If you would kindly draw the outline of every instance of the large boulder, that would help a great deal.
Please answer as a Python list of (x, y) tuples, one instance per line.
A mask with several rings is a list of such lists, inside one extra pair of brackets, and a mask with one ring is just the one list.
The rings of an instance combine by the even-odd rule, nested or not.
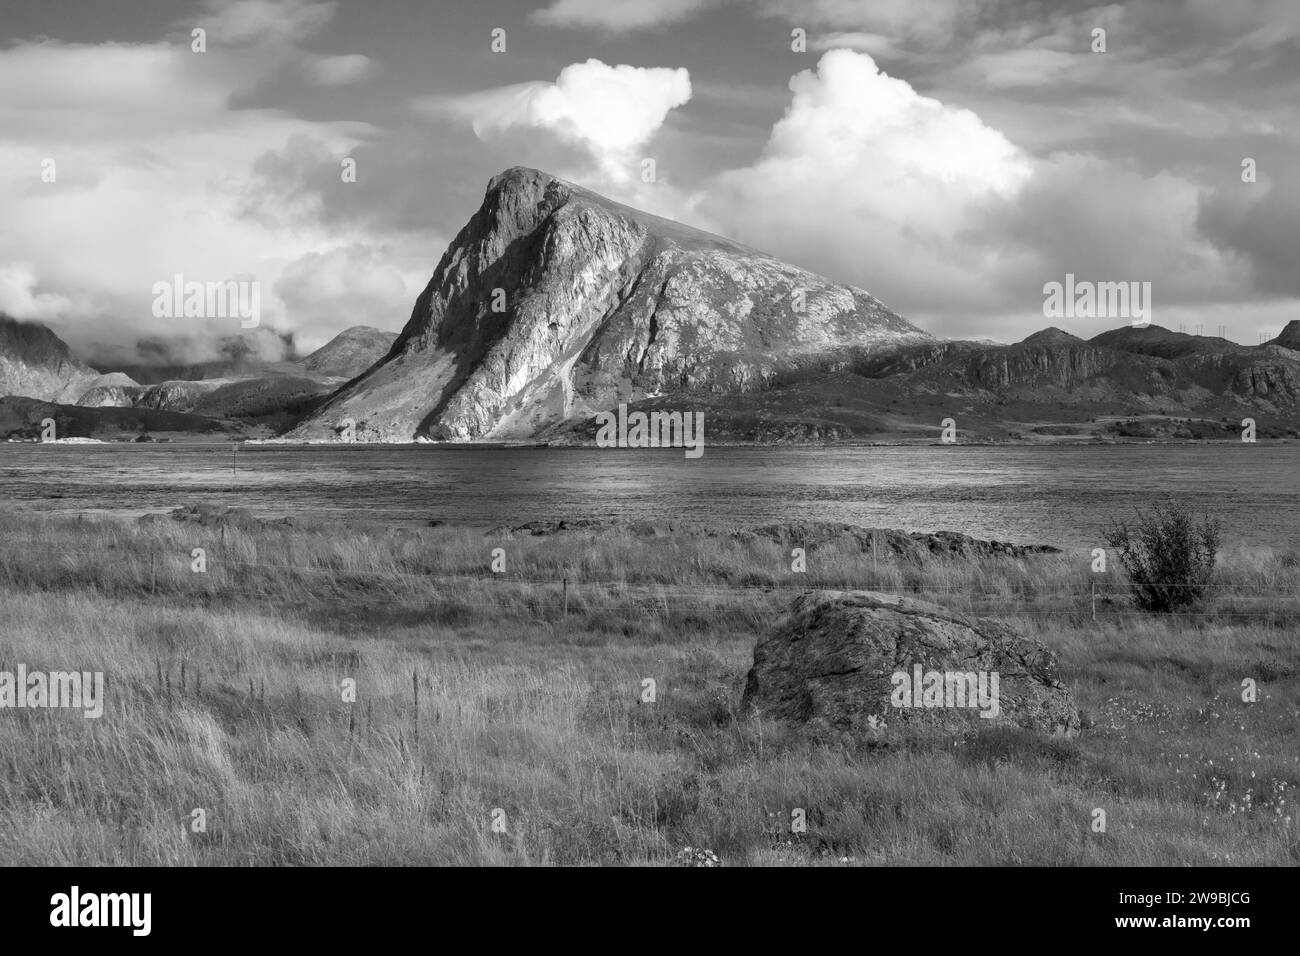
[(763, 716), (825, 730), (850, 731), (888, 742), (923, 736), (964, 735), (985, 726), (1015, 726), (1047, 735), (1074, 736), (1082, 719), (1069, 690), (1059, 681), (1056, 657), (1046, 646), (1020, 635), (1008, 625), (985, 619), (971, 619), (929, 603), (868, 591), (810, 591), (795, 597), (788, 614), (754, 647), (754, 662), (747, 678), (742, 706)]

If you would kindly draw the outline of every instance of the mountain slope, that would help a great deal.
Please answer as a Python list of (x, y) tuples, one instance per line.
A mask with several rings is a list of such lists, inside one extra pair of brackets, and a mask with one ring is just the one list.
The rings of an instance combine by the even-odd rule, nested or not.
[(99, 372), (73, 358), (68, 346), (53, 332), (41, 324), (20, 322), (0, 312), (0, 396), (21, 396), (56, 402), (75, 402), (85, 390), (95, 385)]
[(418, 435), (447, 440), (522, 438), (625, 402), (666, 393), (682, 395), (756, 391), (803, 357), (827, 355), (852, 347), (871, 349), (930, 339), (862, 290), (844, 287), (730, 241), (626, 207), (541, 172), (516, 167), (492, 179), (482, 205), (448, 248), (387, 358), (338, 393), (290, 437), (327, 439), (344, 419), (354, 420), (358, 440), (410, 440)]

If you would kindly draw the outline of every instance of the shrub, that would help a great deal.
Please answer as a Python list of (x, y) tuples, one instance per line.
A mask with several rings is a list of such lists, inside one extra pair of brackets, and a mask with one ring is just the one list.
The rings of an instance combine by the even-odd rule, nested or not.
[(1105, 533), (1106, 541), (1116, 552), (1129, 580), (1134, 602), (1143, 610), (1160, 613), (1168, 613), (1199, 604), (1203, 599), (1214, 571), (1221, 535), (1221, 524), (1205, 515), (1196, 524), (1186, 508), (1171, 500), (1164, 503), (1156, 503), (1150, 513), (1137, 512), (1137, 526), (1118, 523)]

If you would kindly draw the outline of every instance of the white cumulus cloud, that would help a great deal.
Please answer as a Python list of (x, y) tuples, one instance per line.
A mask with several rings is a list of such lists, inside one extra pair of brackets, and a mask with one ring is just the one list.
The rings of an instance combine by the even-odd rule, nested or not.
[(636, 170), (637, 154), (663, 124), (670, 111), (686, 103), (691, 97), (690, 73), (683, 68), (638, 67), (624, 64), (611, 67), (596, 58), (564, 67), (554, 82), (533, 82), (487, 90), (454, 97), (429, 97), (416, 102), (417, 109), (434, 116), (450, 116), (469, 121), (479, 139), (487, 139), (513, 129), (541, 129), (582, 150), (594, 161), (600, 173), (615, 183), (629, 180)]
[(743, 241), (862, 284), (889, 303), (904, 298), (912, 305), (929, 304), (916, 290), (943, 290), (946, 303), (955, 295), (987, 295), (986, 274), (997, 251), (963, 240), (986, 220), (989, 209), (1014, 198), (1032, 174), (1032, 161), (1023, 151), (973, 113), (921, 95), (906, 83), (882, 73), (870, 56), (848, 50), (827, 51), (815, 69), (798, 73), (790, 82), (793, 98), (755, 164), (722, 174), (706, 190), (699, 210)]

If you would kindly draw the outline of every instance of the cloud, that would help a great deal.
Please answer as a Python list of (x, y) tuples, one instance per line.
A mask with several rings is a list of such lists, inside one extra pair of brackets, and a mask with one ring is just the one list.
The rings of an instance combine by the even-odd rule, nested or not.
[(0, 313), (22, 318), (46, 321), (57, 318), (71, 305), (66, 296), (54, 293), (37, 291), (36, 287), (38, 283), (36, 272), (31, 263), (14, 261), (0, 264)]
[(206, 5), (207, 14), (192, 24), (206, 29), (210, 44), (240, 46), (248, 44), (264, 45), (296, 44), (320, 31), (333, 18), (336, 3), (310, 0), (208, 0)]
[(533, 17), (537, 22), (552, 26), (596, 28), (610, 32), (623, 32), (662, 26), (691, 18), (707, 8), (715, 5), (721, 0), (554, 0), (549, 6), (534, 13)]
[(339, 86), (359, 82), (373, 76), (376, 66), (370, 58), (360, 54), (347, 55), (308, 57), (303, 64), (303, 71), (311, 83), (323, 86)]
[(7, 143), (15, 140), (60, 142), (106, 138), (128, 138), (134, 132), (172, 123), (186, 123), (190, 117), (223, 109), (231, 90), (190, 48), (163, 43), (145, 44), (72, 44), (51, 40), (15, 44), (0, 51), (0, 134)]
[(1293, 297), (1300, 296), (1300, 271), (1297, 267), (1297, 251), (1300, 247), (1300, 187), (1293, 176), (1282, 176), (1270, 182), (1238, 183), (1213, 190), (1202, 197), (1196, 221), (1205, 234), (1222, 248), (1242, 257), (1248, 264), (1259, 287), (1268, 293)]
[(1034, 175), (1013, 204), (997, 212), (986, 226), (985, 241), (1020, 250), (1022, 267), (998, 277), (1013, 302), (1028, 304), (1041, 300), (1041, 284), (1063, 278), (1066, 271), (1087, 279), (1151, 281), (1156, 310), (1178, 303), (1207, 303), (1242, 296), (1248, 293), (1248, 275), (1233, 255), (1226, 255), (1198, 227), (1201, 190), (1197, 184), (1169, 170), (1147, 175), (1096, 155), (1057, 154), (1037, 164)]
[(641, 149), (660, 128), (671, 110), (686, 103), (692, 95), (688, 70), (624, 65), (610, 66), (594, 58), (565, 67), (554, 82), (526, 83), (452, 97), (430, 97), (417, 101), (416, 108), (427, 115), (454, 118), (470, 122), (477, 137), (486, 140), (517, 129), (544, 130), (566, 143), (582, 150), (595, 164), (600, 174), (614, 182), (625, 182), (633, 177)]
[(1103, 57), (1087, 52), (1066, 52), (1054, 49), (1028, 47), (979, 55), (964, 67), (985, 85), (995, 88), (1023, 87), (1033, 89), (1064, 82), (1081, 83), (1093, 81), (1105, 70), (1106, 62)]
[(271, 362), (293, 359), (297, 353), (292, 336), (259, 327), (233, 335), (216, 336), (183, 330), (164, 336), (147, 336), (133, 342), (124, 340), (87, 355), (89, 365), (101, 371), (135, 364), (157, 367), (187, 366), (218, 360), (256, 359)]
[[(1014, 339), (1041, 326), (1042, 284), (1070, 273), (1100, 281), (1151, 280), (1157, 309), (1178, 306), (1189, 309), (1250, 296), (1246, 254), (1279, 293), (1289, 291), (1281, 277), (1284, 249), (1294, 248), (1294, 200), (1202, 208), (1200, 185), (1175, 171), (1146, 172), (1119, 159), (1067, 152), (1036, 158), (972, 112), (919, 94), (908, 83), (882, 73), (870, 56), (842, 49), (825, 53), (816, 69), (791, 78), (792, 101), (754, 163), (720, 174), (701, 188), (696, 207), (700, 220), (737, 239), (827, 275), (866, 288), (895, 309), (942, 334), (987, 334)], [(1202, 232), (1201, 220), (1219, 227), (1213, 236)]]
[(894, 41), (890, 38), (880, 34), (861, 32), (832, 32), (811, 37), (809, 44), (810, 48), (817, 51), (823, 51), (839, 48), (852, 49), (870, 54), (874, 57), (894, 55), (897, 51)]
[[(47, 41), (16, 44), (0, 51), (0, 192), (6, 199), (6, 229), (0, 231), (0, 271), (5, 277), (4, 300), (18, 317), (46, 320), (67, 332), (70, 345), (96, 352), (149, 335), (179, 335), (212, 341), (239, 332), (238, 320), (158, 319), (151, 314), (152, 285), (180, 273), (195, 281), (217, 281), (247, 276), (269, 290), (283, 267), (307, 249), (337, 245), (340, 238), (310, 219), (270, 224), (243, 217), (250, 189), (262, 185), (253, 167), (258, 157), (299, 135), (309, 136), (337, 156), (350, 151), (369, 131), (362, 125), (307, 121), (273, 109), (242, 109), (231, 106), (232, 94), (265, 77), (256, 71), (270, 59), (191, 54), (188, 43), (78, 44)], [(262, 325), (290, 332), (293, 319), (264, 292)], [(56, 181), (42, 181), (42, 162), (56, 160)]]
[(990, 207), (1013, 199), (1032, 173), (1031, 158), (974, 114), (917, 94), (907, 83), (883, 74), (869, 55), (837, 49), (824, 54), (815, 71), (804, 71), (790, 80), (793, 99), (755, 164), (725, 173), (708, 186), (700, 210), (746, 242), (841, 277), (851, 277), (882, 298), (934, 305), (929, 293), (942, 289), (945, 304), (956, 294), (974, 298), (987, 288), (985, 275), (995, 251), (967, 245), (962, 238), (983, 221)]
[(793, 25), (806, 28), (821, 27), (889, 37), (892, 43), (930, 48), (942, 48), (973, 27), (985, 12), (998, 6), (999, 0), (841, 0), (761, 0), (761, 8), (766, 14), (784, 19)]
[[(322, 252), (310, 252), (287, 264), (275, 284), (274, 293), (284, 304), (286, 315), (293, 327), (306, 330), (295, 338), (304, 353), (318, 348), (344, 329), (359, 324), (395, 330), (408, 316), (414, 293), (408, 290), (407, 278), (394, 266), (392, 250), (363, 242)], [(419, 283), (428, 281), (422, 272)]]

